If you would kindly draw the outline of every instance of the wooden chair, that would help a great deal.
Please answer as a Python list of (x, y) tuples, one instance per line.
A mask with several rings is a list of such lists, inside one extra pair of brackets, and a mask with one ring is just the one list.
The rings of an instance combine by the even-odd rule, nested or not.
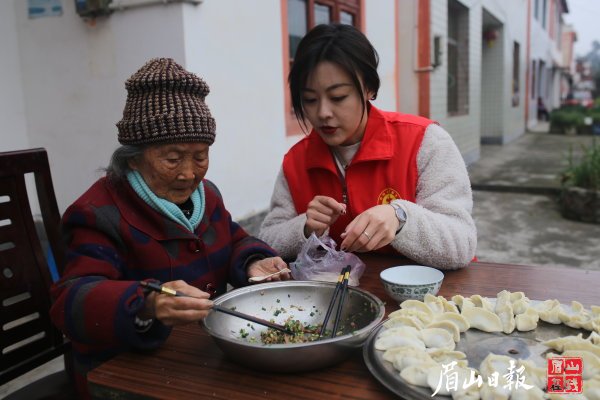
[[(64, 252), (61, 245), (59, 228), (60, 216), (55, 197), (46, 151), (40, 148), (28, 150), (0, 153), (0, 367), (0, 386), (41, 365), (69, 351), (70, 344), (51, 322), (49, 316), (51, 301), (49, 291), (52, 282), (48, 264), (36, 228), (30, 205), (25, 175), (33, 174), (45, 232), (60, 275), (64, 264)], [(9, 395), (7, 399), (60, 398), (74, 398), (74, 389), (65, 370), (40, 379)]]

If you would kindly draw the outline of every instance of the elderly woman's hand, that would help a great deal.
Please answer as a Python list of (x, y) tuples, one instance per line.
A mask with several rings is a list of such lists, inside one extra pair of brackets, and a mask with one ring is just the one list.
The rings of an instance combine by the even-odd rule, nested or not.
[(387, 205), (378, 205), (366, 210), (349, 223), (341, 237), (343, 240), (340, 245), (341, 249), (350, 252), (365, 252), (378, 249), (391, 243), (395, 236), (399, 226), (399, 222), (395, 215), (393, 207)]
[[(279, 257), (272, 257), (255, 261), (251, 263), (247, 270), (247, 274), (248, 278), (261, 276), (268, 275), (287, 268), (287, 264)], [(289, 272), (282, 272), (266, 279), (262, 282), (285, 280), (291, 279)]]
[(167, 287), (192, 297), (178, 297), (154, 293), (149, 294), (146, 299), (146, 306), (142, 312), (137, 315), (142, 319), (147, 319), (154, 318), (159, 320), (164, 324), (168, 326), (182, 325), (199, 321), (206, 317), (212, 307), (213, 303), (209, 298), (210, 294), (202, 291), (195, 287), (188, 285), (185, 281), (180, 280), (165, 283), (161, 286)]

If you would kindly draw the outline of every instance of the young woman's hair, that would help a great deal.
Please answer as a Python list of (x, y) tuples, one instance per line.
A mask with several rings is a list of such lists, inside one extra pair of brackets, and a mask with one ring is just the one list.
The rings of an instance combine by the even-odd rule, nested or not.
[(326, 61), (336, 64), (349, 74), (355, 87), (358, 91), (364, 108), (366, 103), (360, 81), (361, 78), (365, 89), (373, 93), (373, 99), (375, 99), (380, 85), (380, 81), (377, 69), (379, 59), (376, 51), (364, 34), (353, 26), (342, 24), (323, 24), (315, 27), (300, 41), (288, 79), (291, 94), (292, 104), (296, 117), (300, 123), (305, 124), (305, 117), (302, 105), (302, 93), (309, 75), (315, 68), (319, 62)]

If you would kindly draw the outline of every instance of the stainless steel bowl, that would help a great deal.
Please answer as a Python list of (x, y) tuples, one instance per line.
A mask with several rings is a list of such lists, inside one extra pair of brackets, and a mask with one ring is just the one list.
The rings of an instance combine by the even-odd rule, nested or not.
[[(261, 343), (260, 333), (266, 331), (266, 327), (226, 314), (212, 311), (204, 320), (205, 328), (225, 354), (238, 363), (261, 370), (280, 372), (295, 372), (313, 370), (333, 365), (349, 357), (354, 350), (361, 347), (371, 331), (384, 317), (385, 310), (383, 302), (370, 293), (357, 288), (350, 287), (346, 296), (340, 323), (343, 335), (306, 343), (265, 345)], [(335, 287), (335, 283), (308, 281), (285, 281), (254, 285), (229, 292), (216, 299), (214, 303), (224, 307), (233, 308), (237, 311), (282, 324), (291, 316), (305, 324), (316, 325), (322, 323)], [(336, 306), (326, 327), (332, 330)], [(248, 337), (242, 338), (243, 333), (248, 333)]]

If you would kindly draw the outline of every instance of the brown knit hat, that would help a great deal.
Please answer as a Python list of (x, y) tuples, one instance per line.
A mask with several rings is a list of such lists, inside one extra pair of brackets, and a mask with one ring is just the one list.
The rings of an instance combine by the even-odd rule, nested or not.
[(187, 71), (173, 60), (169, 58), (156, 58), (149, 61), (124, 83), (128, 93), (122, 119), (116, 124), (118, 128), (118, 139), (121, 144), (128, 145), (135, 145), (151, 143), (199, 142), (204, 142), (210, 145), (214, 142), (216, 125), (204, 100), (209, 91), (208, 85), (196, 75)]

